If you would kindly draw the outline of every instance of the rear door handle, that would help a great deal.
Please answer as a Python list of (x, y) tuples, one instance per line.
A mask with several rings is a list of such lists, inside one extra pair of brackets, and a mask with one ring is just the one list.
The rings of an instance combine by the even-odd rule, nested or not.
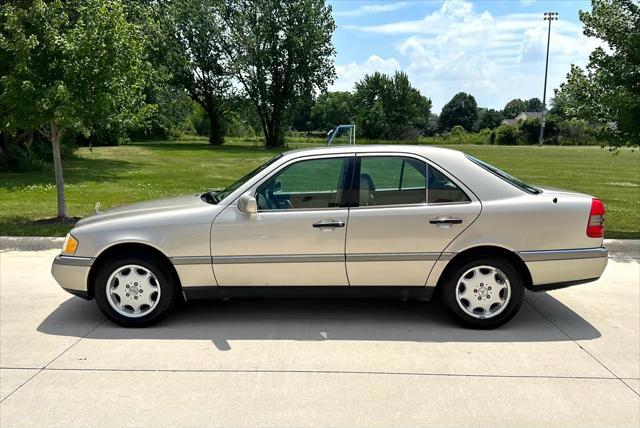
[(441, 225), (445, 225), (460, 224), (464, 221), (460, 218), (455, 218), (447, 216), (445, 217), (438, 217), (434, 219), (429, 220), (430, 224)]
[(329, 220), (325, 220), (327, 221), (321, 221), (314, 223), (313, 222), (313, 227), (316, 228), (330, 228), (343, 227), (345, 226), (345, 222), (341, 221)]

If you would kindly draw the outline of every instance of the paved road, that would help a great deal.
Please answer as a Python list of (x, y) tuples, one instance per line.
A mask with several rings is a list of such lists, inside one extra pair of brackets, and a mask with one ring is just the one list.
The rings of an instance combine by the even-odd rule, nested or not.
[(0, 425), (4, 428), (16, 426), (299, 426), (423, 426), (428, 425), (517, 426), (638, 426), (640, 422), (640, 265), (637, 259), (614, 254), (603, 278), (596, 283), (542, 294), (528, 293), (521, 313), (503, 329), (485, 332), (463, 330), (452, 323), (436, 303), (387, 301), (238, 300), (189, 304), (157, 327), (146, 329), (121, 329), (104, 320), (93, 303), (74, 298), (60, 290), (48, 272), (55, 251), (3, 251), (0, 255)]

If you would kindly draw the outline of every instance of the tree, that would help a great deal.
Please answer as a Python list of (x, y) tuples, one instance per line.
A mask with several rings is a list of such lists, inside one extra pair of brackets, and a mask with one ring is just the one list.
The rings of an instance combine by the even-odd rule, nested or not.
[(8, 61), (8, 73), (1, 78), (1, 103), (8, 111), (2, 111), (3, 132), (12, 133), (20, 129), (33, 129), (45, 134), (52, 144), (58, 204), (58, 217), (65, 218), (67, 213), (60, 150), (60, 142), (65, 132), (78, 131), (88, 134), (97, 123), (117, 123), (127, 127), (140, 122), (149, 111), (144, 105), (145, 39), (139, 27), (128, 22), (120, 0), (85, 0), (53, 1), (36, 0), (19, 4), (6, 3), (0, 7), (0, 55), (4, 61)]
[(209, 142), (214, 145), (223, 144), (225, 132), (224, 121), (224, 102), (231, 89), (228, 66), (223, 59), (224, 53), (222, 46), (222, 30), (212, 16), (217, 12), (218, 0), (174, 0), (165, 9), (165, 17), (168, 21), (168, 31), (172, 39), (166, 42), (169, 48), (166, 62), (170, 65), (174, 83), (185, 88), (193, 100), (200, 104), (206, 112), (210, 122), (209, 131)]
[(327, 92), (320, 95), (311, 109), (311, 120), (313, 129), (327, 131), (341, 124), (351, 124), (354, 114), (354, 96), (349, 92)]
[(440, 130), (449, 131), (453, 126), (458, 125), (462, 126), (466, 131), (472, 131), (478, 118), (477, 104), (473, 96), (464, 92), (460, 92), (453, 97), (442, 109), (439, 119)]
[(603, 123), (602, 136), (608, 144), (615, 147), (625, 145), (640, 146), (640, 5), (632, 0), (592, 0), (591, 12), (580, 12), (580, 19), (584, 26), (584, 35), (592, 37), (596, 37), (606, 42), (608, 49), (596, 48), (591, 54), (585, 70), (573, 65), (567, 77), (567, 81), (561, 85), (561, 92), (574, 102), (576, 116), (582, 119)]
[(332, 82), (335, 75), (333, 60), (335, 50), (331, 40), (335, 27), (331, 6), (320, 0), (279, 1), (275, 0), (230, 0), (217, 2), (217, 14), (205, 18), (216, 21), (222, 30), (222, 45), (230, 70), (254, 104), (260, 117), (267, 147), (278, 147), (284, 145), (285, 123), (289, 117), (291, 106), (296, 98), (304, 97), (316, 91), (323, 91)]
[(561, 84), (561, 87), (554, 89), (554, 95), (551, 101), (551, 108), (548, 112), (562, 121), (576, 118), (579, 110), (579, 105), (576, 99), (574, 99), (573, 94), (569, 93)]
[(503, 117), (502, 113), (494, 109), (478, 108), (478, 119), (474, 127), (477, 132), (483, 129), (493, 129), (497, 127), (502, 123)]
[(512, 119), (522, 112), (527, 110), (527, 103), (520, 99), (513, 99), (506, 104), (502, 112), (504, 118), (508, 119)]
[(541, 112), (542, 110), (542, 102), (539, 98), (535, 97), (526, 101), (526, 111), (531, 112)]
[(415, 138), (424, 133), (428, 126), (431, 106), (431, 100), (421, 94), (416, 88), (412, 87), (406, 74), (402, 72), (397, 72), (391, 76), (377, 72), (371, 75), (367, 75), (355, 85), (354, 101), (355, 119), (359, 132), (367, 138), (388, 138), (392, 139)]

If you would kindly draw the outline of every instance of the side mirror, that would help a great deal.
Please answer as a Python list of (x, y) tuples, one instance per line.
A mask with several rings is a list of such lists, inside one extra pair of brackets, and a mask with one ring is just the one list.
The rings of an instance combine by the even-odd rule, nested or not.
[(256, 198), (251, 195), (248, 193), (241, 196), (238, 201), (238, 210), (246, 214), (255, 214), (258, 210)]

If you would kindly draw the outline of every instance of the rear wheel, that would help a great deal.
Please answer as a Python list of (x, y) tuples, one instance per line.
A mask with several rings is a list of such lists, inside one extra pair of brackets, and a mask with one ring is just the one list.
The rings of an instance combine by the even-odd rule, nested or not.
[(144, 256), (130, 256), (107, 262), (99, 269), (94, 286), (95, 298), (98, 306), (108, 319), (120, 325), (127, 327), (142, 327), (150, 325), (156, 322), (164, 316), (174, 307), (177, 297), (175, 281), (170, 271), (160, 262), (152, 258)]
[(500, 258), (476, 258), (459, 264), (450, 274), (445, 282), (442, 295), (445, 304), (455, 319), (465, 326), (473, 328), (486, 329), (497, 327), (507, 322), (515, 316), (522, 304), (524, 296), (524, 283), (521, 275), (508, 261)]

